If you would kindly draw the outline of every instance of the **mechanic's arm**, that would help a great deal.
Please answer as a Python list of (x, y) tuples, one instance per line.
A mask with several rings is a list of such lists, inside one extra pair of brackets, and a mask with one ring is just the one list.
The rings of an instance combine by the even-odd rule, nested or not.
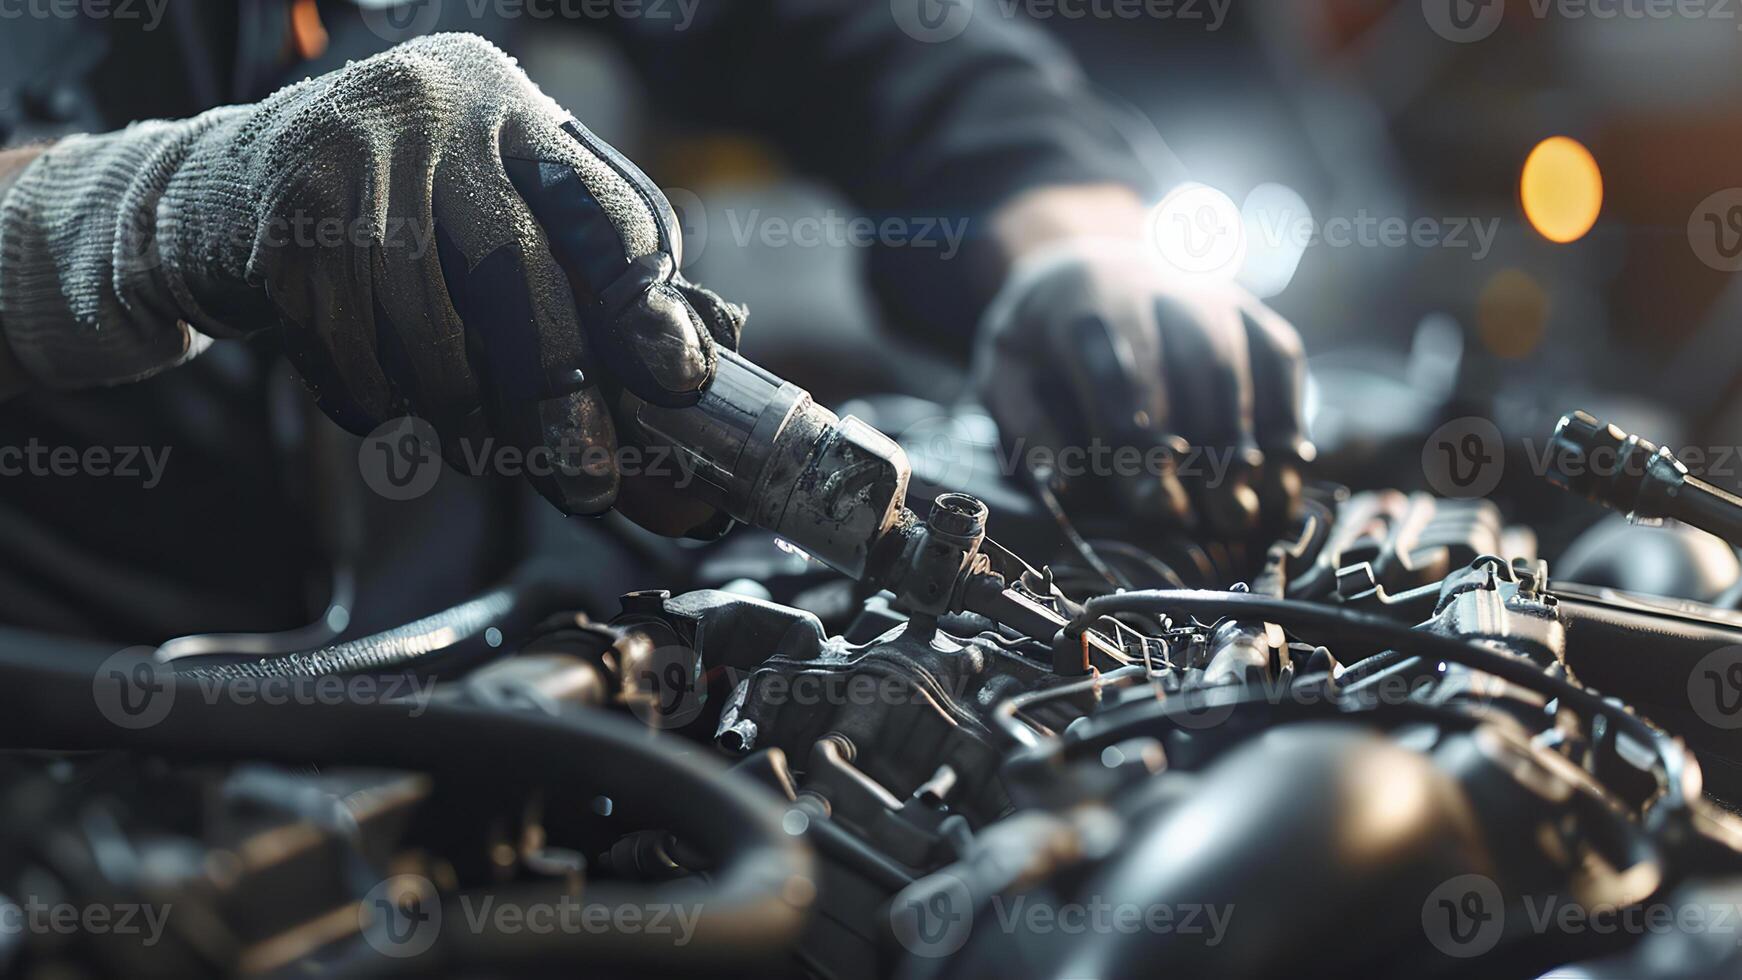
[[(974, 320), (1001, 282), (1005, 256), (987, 229), (989, 215), (1024, 190), (1045, 186), (1109, 184), (1148, 191), (1154, 180), (1064, 51), (1038, 30), (1003, 15), (999, 0), (744, 0), (731, 4), (699, 4), (693, 23), (680, 25), (652, 18), (613, 20), (643, 81), (670, 111), (705, 125), (745, 127), (777, 144), (798, 168), (834, 182), (871, 216), (902, 219), (937, 218), (967, 222), (967, 242), (959, 255), (933, 230), (927, 247), (876, 250), (871, 257), (876, 285), (899, 325), (910, 325), (965, 355), (972, 345)], [(933, 34), (919, 17), (928, 11), (944, 16)]]
[(699, 8), (697, 21), (679, 32), (645, 18), (623, 26), (633, 59), (669, 106), (711, 122), (744, 125), (773, 139), (801, 167), (836, 181), (873, 217), (966, 221), (966, 242), (958, 254), (935, 241), (874, 249), (870, 262), (874, 286), (894, 321), (964, 354), (977, 347), (983, 392), (1007, 440), (1053, 447), (1132, 446), (1147, 451), (1182, 439), (1217, 455), (1191, 458), (1197, 477), (1104, 481), (1128, 509), (1163, 520), (1204, 519), (1214, 533), (1242, 534), (1262, 511), (1286, 513), (1294, 498), (1303, 441), (1298, 408), (1302, 373), (1298, 338), (1285, 321), (1236, 289), (1205, 295), (1163, 275), (1144, 239), (1145, 204), (1184, 174), (1151, 175), (1066, 53), (1033, 26), (1005, 16), (997, 0), (913, 0), (894, 4), (859, 0), (749, 0)]
[(190, 120), (141, 123), (108, 135), (68, 137), (45, 151), (4, 157), (11, 175), (0, 201), (0, 317), (11, 373), (33, 388), (69, 389), (139, 380), (191, 358), (216, 339), (273, 328), (324, 411), (356, 433), (409, 413), (432, 423), (451, 461), (488, 438), (526, 452), (533, 485), (566, 512), (594, 513), (613, 505), (620, 485), (607, 390), (618, 383), (661, 405), (692, 402), (712, 375), (716, 343), (734, 347), (743, 312), (675, 275), (681, 243), (668, 202), (643, 174), (542, 94), (509, 58), (479, 37), (444, 35), (424, 38), (284, 90), (256, 105), (219, 108)]
[[(0, 326), (0, 400), (8, 399), (30, 388), (30, 382), (4, 338), (4, 329)], [(47, 148), (46, 144), (16, 149), (0, 151), (0, 202), (4, 201), (7, 192), (16, 181), (26, 166), (38, 157)]]

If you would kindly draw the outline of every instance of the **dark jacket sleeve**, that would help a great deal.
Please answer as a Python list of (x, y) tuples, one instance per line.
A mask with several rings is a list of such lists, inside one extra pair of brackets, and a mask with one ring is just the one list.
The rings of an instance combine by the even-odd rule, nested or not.
[[(743, 127), (774, 142), (799, 168), (837, 183), (871, 217), (966, 219), (966, 248), (948, 260), (940, 248), (878, 248), (871, 258), (872, 283), (896, 323), (965, 350), (981, 308), (997, 285), (989, 270), (987, 213), (1024, 189), (1051, 184), (1122, 183), (1149, 192), (1153, 180), (1069, 56), (1034, 26), (1006, 17), (997, 0), (700, 0), (685, 30), (647, 16), (620, 24), (631, 59), (657, 98), (672, 111), (708, 123)], [(921, 22), (920, 13), (944, 19)]]

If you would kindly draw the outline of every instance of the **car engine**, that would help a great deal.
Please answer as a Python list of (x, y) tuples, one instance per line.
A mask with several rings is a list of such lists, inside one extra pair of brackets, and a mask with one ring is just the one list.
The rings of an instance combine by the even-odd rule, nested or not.
[[(712, 589), (630, 592), (615, 610), (577, 609), (550, 567), (536, 562), (469, 603), (363, 640), (270, 655), (82, 648), (4, 652), (0, 897), (0, 966), (20, 976), (527, 974), (868, 977), (1407, 976), (1736, 977), (1742, 958), (1742, 621), (1733, 593), (1708, 603), (1561, 579), (1534, 534), (1486, 500), (1309, 483), (1300, 513), (1247, 543), (1212, 543), (1071, 516), (1069, 487), (1036, 481), (976, 495), (916, 478), (910, 500), (933, 494), (921, 539), (953, 577), (1002, 572), (1002, 590), (976, 610), (850, 582), (764, 535), (743, 534), (699, 560)], [(1734, 542), (1742, 503), (1700, 482), (1652, 444), (1576, 413), (1557, 432), (1554, 481), (1644, 521), (1676, 517)], [(108, 917), (98, 936), (23, 926), (96, 912)], [(1706, 929), (1660, 928), (1696, 914)]]

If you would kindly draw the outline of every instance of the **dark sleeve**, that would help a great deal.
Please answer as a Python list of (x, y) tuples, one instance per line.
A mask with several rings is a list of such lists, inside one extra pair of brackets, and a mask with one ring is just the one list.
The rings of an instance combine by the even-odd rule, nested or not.
[(647, 16), (620, 24), (630, 57), (657, 98), (674, 112), (699, 122), (745, 128), (774, 142), (799, 168), (837, 183), (870, 217), (967, 221), (963, 253), (945, 259), (946, 248), (878, 248), (870, 261), (873, 284), (895, 322), (965, 350), (981, 308), (997, 284), (990, 270), (988, 212), (1020, 191), (1047, 184), (1122, 183), (1148, 193), (1152, 179), (1069, 56), (1032, 25), (1004, 16), (997, 0), (694, 0), (694, 21), (683, 29)]

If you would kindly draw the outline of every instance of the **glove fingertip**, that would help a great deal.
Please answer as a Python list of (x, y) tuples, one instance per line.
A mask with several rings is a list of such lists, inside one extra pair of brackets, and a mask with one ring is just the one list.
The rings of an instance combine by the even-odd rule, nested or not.
[(523, 434), (522, 444), (527, 445), (525, 476), (537, 491), (567, 516), (594, 516), (606, 512), (616, 503), (621, 485), (614, 427), (597, 389), (588, 387), (564, 395), (504, 408), (517, 419), (498, 419), (498, 426)]
[(749, 314), (748, 306), (726, 300), (711, 289), (677, 278), (671, 283), (687, 301), (703, 322), (713, 339), (732, 350), (738, 350), (741, 334)]
[(665, 283), (653, 283), (618, 313), (608, 331), (602, 352), (616, 378), (641, 398), (661, 406), (678, 407), (693, 404), (713, 376), (717, 360), (712, 337), (700, 316), (674, 287)]

